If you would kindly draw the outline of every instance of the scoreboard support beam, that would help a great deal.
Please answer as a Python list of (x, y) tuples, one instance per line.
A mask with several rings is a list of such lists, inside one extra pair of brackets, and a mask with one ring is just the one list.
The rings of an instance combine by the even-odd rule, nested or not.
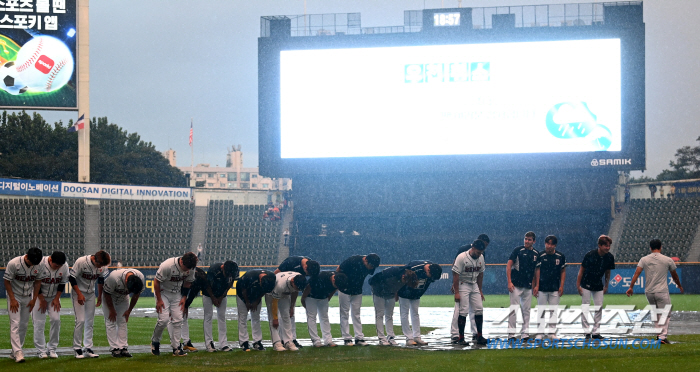
[(77, 28), (78, 32), (77, 37), (77, 66), (79, 67), (77, 71), (78, 116), (84, 115), (85, 121), (84, 129), (78, 131), (78, 182), (90, 182), (90, 117), (89, 84), (89, 0), (78, 0), (77, 5), (77, 13), (78, 17), (77, 24)]

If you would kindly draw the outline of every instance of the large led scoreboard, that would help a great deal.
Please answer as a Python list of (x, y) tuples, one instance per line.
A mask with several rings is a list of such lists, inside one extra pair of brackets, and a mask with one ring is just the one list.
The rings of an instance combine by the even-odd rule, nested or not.
[(259, 148), (261, 173), (277, 177), (308, 173), (446, 172), (529, 169), (606, 169), (632, 170), (645, 168), (644, 77), (644, 24), (640, 22), (616, 22), (608, 18), (604, 24), (575, 27), (540, 27), (473, 29), (470, 12), (449, 10), (424, 11), (422, 32), (373, 35), (342, 35), (315, 37), (263, 37), (259, 39)]

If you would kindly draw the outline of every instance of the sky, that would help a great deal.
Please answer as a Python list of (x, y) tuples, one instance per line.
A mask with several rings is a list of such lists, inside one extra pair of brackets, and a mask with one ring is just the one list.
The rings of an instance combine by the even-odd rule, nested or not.
[[(130, 132), (137, 132), (144, 141), (152, 142), (160, 152), (171, 148), (177, 151), (178, 166), (190, 166), (190, 148), (188, 144), (190, 121), (194, 121), (194, 163), (224, 166), (228, 148), (241, 144), (245, 167), (258, 167), (257, 104), (257, 40), (260, 35), (260, 16), (292, 15), (309, 14), (361, 12), (362, 27), (398, 26), (403, 24), (403, 11), (458, 6), (458, 0), (189, 0), (142, 0), (94, 1), (90, 3), (90, 113), (92, 117), (105, 117)], [(646, 26), (646, 72), (647, 170), (644, 175), (653, 177), (667, 167), (677, 148), (688, 145), (695, 146), (700, 135), (700, 76), (698, 72), (700, 49), (700, 25), (697, 21), (700, 11), (700, 0), (650, 0), (644, 2), (644, 18)], [(586, 2), (559, 0), (462, 0), (461, 7), (481, 7), (573, 3)], [(76, 112), (40, 111), (49, 122), (75, 120)]]

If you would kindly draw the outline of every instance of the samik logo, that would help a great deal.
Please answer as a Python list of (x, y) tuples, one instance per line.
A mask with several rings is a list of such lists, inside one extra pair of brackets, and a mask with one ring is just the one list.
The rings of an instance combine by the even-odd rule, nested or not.
[(591, 162), (591, 166), (596, 166), (617, 165), (632, 165), (632, 159), (593, 159)]
[(54, 65), (54, 61), (48, 57), (44, 55), (41, 55), (35, 64), (35, 68), (45, 74), (47, 74), (50, 72)]

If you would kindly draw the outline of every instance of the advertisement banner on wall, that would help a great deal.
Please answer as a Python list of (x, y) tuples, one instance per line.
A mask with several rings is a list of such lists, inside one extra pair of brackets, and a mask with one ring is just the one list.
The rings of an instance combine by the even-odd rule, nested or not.
[[(628, 268), (611, 270), (610, 280), (608, 288), (608, 293), (615, 294), (624, 294), (628, 289), (635, 271), (636, 271), (636, 267)], [(644, 293), (645, 279), (645, 274), (644, 270), (639, 277), (635, 286), (635, 293), (639, 294)], [(669, 272), (667, 275), (667, 280), (669, 291), (669, 293), (674, 294), (680, 293), (680, 289), (676, 285)], [(677, 267), (676, 271), (680, 279), (682, 280), (682, 269)]]
[(192, 194), (192, 190), (188, 188), (158, 187), (93, 184), (77, 183), (62, 183), (60, 196), (78, 198), (103, 199), (138, 200), (191, 200)]
[(60, 187), (61, 183), (53, 181), (26, 180), (22, 179), (6, 179), (0, 178), (0, 194), (11, 195), (40, 196), (38, 197), (61, 197)]
[(671, 184), (675, 189), (673, 193), (675, 198), (683, 198), (696, 197), (700, 196), (700, 181), (695, 181), (691, 182), (678, 182)]
[(77, 15), (76, 0), (25, 0), (23, 1), (0, 1), (0, 109), (77, 109)]

